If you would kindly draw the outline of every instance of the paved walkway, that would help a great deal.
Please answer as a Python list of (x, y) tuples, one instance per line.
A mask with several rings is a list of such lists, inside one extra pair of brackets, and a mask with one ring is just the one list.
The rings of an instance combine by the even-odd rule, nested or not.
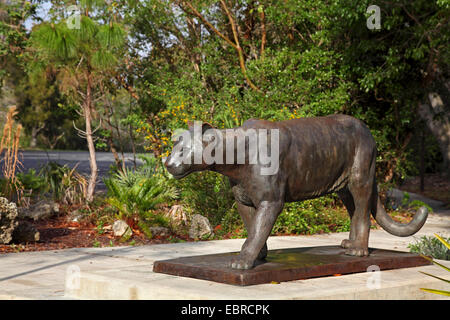
[[(442, 297), (419, 291), (419, 287), (426, 287), (446, 289), (446, 284), (418, 272), (425, 271), (434, 274), (449, 278), (440, 267), (432, 266), (384, 271), (380, 273), (380, 287), (376, 290), (369, 290), (367, 285), (372, 273), (365, 273), (286, 282), (279, 284), (269, 284), (244, 287), (240, 287), (200, 280), (153, 273), (152, 268), (154, 261), (186, 256), (239, 251), (244, 239), (240, 239), (209, 241), (130, 247), (102, 248), (85, 248), (40, 252), (5, 254), (0, 256), (0, 299), (69, 299), (73, 298), (92, 299), (289, 299), (391, 299), (396, 298), (433, 299)], [(422, 236), (438, 232), (446, 236), (450, 235), (450, 218), (447, 211), (430, 215), (424, 227), (415, 236), (403, 238), (393, 236), (382, 230), (371, 230), (370, 247), (408, 251), (407, 245)], [(306, 236), (270, 237), (268, 241), (269, 249), (331, 245), (339, 244), (349, 233), (340, 233)]]

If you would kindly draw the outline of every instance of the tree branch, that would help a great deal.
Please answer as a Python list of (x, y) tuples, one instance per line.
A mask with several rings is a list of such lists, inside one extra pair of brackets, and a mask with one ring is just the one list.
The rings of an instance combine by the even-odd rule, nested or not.
[(119, 75), (116, 75), (116, 80), (121, 84), (123, 88), (127, 90), (134, 99), (139, 100), (139, 96), (138, 95), (135, 91), (134, 88), (127, 83), (126, 82), (124, 78)]
[(239, 61), (242, 72), (248, 85), (253, 89), (259, 92), (261, 92), (261, 90), (249, 79), (245, 65), (244, 55), (243, 54), (242, 47), (240, 46), (238, 34), (235, 22), (225, 2), (226, 1), (221, 0), (220, 2), (230, 22), (235, 42), (235, 47), (238, 52)]
[[(197, 16), (209, 29), (215, 33), (224, 40), (230, 45), (236, 49), (237, 49), (237, 47), (235, 43), (234, 43), (227, 37), (218, 30), (200, 14), (192, 5), (192, 4), (187, 1), (182, 1), (183, 4), (187, 6), (191, 10), (190, 14)], [(180, 6), (186, 13), (187, 11), (186, 9), (181, 6)]]
[(267, 35), (266, 33), (265, 16), (264, 10), (261, 6), (261, 10), (259, 11), (260, 15), (261, 25), (261, 33), (262, 31), (261, 41), (260, 58), (264, 58), (264, 53)]

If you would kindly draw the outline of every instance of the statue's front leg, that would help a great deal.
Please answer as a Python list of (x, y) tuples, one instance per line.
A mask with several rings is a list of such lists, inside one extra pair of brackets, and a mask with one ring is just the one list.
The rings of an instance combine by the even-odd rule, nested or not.
[[(253, 225), (253, 221), (255, 216), (256, 208), (249, 206), (243, 204), (236, 200), (238, 212), (242, 219), (248, 235), (252, 232), (252, 230), (251, 226)], [(266, 258), (268, 250), (267, 243), (265, 243), (263, 247), (260, 251), (257, 257), (257, 260), (262, 260)]]
[(248, 237), (243, 246), (239, 255), (231, 261), (231, 267), (237, 269), (249, 269), (253, 268), (258, 256), (263, 249), (270, 234), (276, 220), (284, 205), (281, 201), (262, 201), (260, 205), (256, 208), (254, 217), (248, 229)]

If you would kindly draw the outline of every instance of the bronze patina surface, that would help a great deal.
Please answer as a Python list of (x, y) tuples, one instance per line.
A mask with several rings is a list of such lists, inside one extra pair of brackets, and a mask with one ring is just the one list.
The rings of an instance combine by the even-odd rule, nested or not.
[[(376, 143), (369, 129), (362, 121), (346, 115), (331, 115), (326, 117), (304, 118), (275, 122), (251, 119), (244, 122), (243, 126), (230, 130), (214, 130), (210, 125), (194, 126), (185, 131), (186, 139), (179, 140), (174, 144), (174, 148), (165, 162), (167, 169), (174, 177), (180, 179), (194, 172), (209, 170), (228, 176), (238, 211), (243, 220), (248, 236), (242, 247), (241, 252), (228, 262), (233, 269), (252, 269), (258, 260), (264, 258), (267, 253), (267, 240), (278, 217), (286, 203), (316, 198), (331, 193), (337, 193), (347, 209), (351, 220), (349, 238), (342, 241), (341, 245), (346, 255), (364, 257), (369, 255), (370, 214), (374, 217), (377, 223), (385, 230), (394, 235), (403, 237), (410, 236), (420, 230), (427, 218), (428, 210), (424, 207), (419, 208), (411, 221), (405, 224), (394, 221), (385, 210), (378, 194), (376, 178)], [(268, 175), (262, 174), (263, 169), (267, 169), (267, 164), (260, 159), (255, 163), (251, 163), (250, 156), (256, 154), (265, 154), (262, 150), (271, 150), (278, 160), (277, 170)], [(217, 141), (223, 141), (223, 145), (233, 145), (225, 150), (218, 149), (212, 162), (205, 160), (203, 150), (215, 149)], [(248, 132), (270, 132), (266, 139), (258, 138), (259, 146), (245, 137)], [(238, 148), (234, 141), (245, 141), (249, 142), (241, 143), (244, 148)], [(210, 140), (207, 133), (212, 131), (217, 138)], [(243, 157), (245, 161), (227, 161)], [(250, 153), (251, 145), (255, 146)]]
[(397, 269), (427, 265), (431, 263), (417, 254), (379, 249), (369, 249), (370, 255), (366, 257), (358, 257), (345, 254), (345, 249), (338, 246), (321, 246), (312, 247), (269, 250), (265, 261), (257, 261), (254, 268), (247, 270), (237, 269), (229, 267), (229, 261), (236, 256), (239, 252), (185, 257), (155, 262), (153, 271), (173, 275), (194, 278), (241, 286), (269, 283), (273, 281), (280, 282), (344, 274), (366, 272), (370, 266), (378, 266), (380, 270)]

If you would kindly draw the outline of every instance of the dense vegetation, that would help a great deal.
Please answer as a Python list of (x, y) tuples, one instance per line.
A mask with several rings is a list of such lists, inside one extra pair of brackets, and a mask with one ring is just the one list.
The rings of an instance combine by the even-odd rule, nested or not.
[[(170, 136), (174, 129), (186, 127), (187, 120), (202, 120), (221, 128), (236, 127), (249, 118), (275, 120), (343, 113), (352, 115), (366, 122), (377, 142), (379, 154), (377, 158), (378, 178), (383, 183), (399, 182), (407, 176), (419, 174), (421, 156), (424, 161), (423, 171), (450, 170), (450, 151), (448, 89), (449, 70), (450, 4), (448, 0), (340, 1), (335, 0), (227, 1), (130, 0), (126, 1), (83, 0), (79, 1), (60, 0), (52, 1), (35, 0), (31, 1), (1, 1), (0, 9), (0, 75), (4, 89), (13, 88), (17, 110), (16, 120), (23, 126), (23, 147), (60, 148), (84, 148), (90, 151), (92, 175), (86, 179), (86, 201), (93, 201), (96, 178), (95, 150), (106, 150), (114, 152), (117, 170), (125, 174), (123, 151), (151, 151), (158, 159), (166, 155), (171, 146)], [(227, 180), (215, 174), (199, 173), (175, 183), (162, 174), (150, 181), (179, 189), (181, 194), (170, 199), (182, 202), (188, 211), (206, 214), (215, 225), (236, 224), (235, 209)], [(279, 233), (330, 231), (348, 229), (347, 220), (332, 221), (320, 211), (322, 204), (340, 210), (334, 197), (287, 207), (274, 230)], [(381, 7), (381, 29), (369, 29), (366, 24), (371, 14), (367, 9), (372, 3)], [(109, 179), (110, 194), (117, 193), (116, 200), (108, 200), (114, 205), (129, 196), (117, 189), (120, 185)], [(303, 220), (290, 219), (290, 213), (304, 211)], [(133, 212), (138, 204), (124, 204)], [(44, 8), (48, 11), (45, 17), (38, 12)], [(154, 209), (152, 204), (141, 211)]]

